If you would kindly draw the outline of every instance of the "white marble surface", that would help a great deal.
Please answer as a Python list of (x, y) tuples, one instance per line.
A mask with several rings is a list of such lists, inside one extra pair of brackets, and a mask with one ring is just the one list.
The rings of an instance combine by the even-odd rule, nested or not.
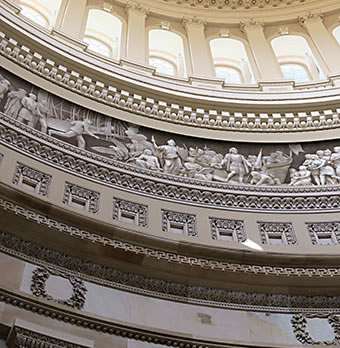
[[(228, 342), (262, 343), (267, 345), (274, 344), (282, 344), (299, 345), (290, 323), (291, 315), (276, 313), (272, 314), (247, 311), (223, 309), (164, 300), (135, 294), (106, 287), (86, 282), (87, 291), (86, 302), (83, 311), (119, 322), (126, 323), (130, 325), (183, 334), (197, 338), (222, 340)], [(65, 299), (70, 292), (68, 281), (54, 276), (48, 280), (47, 292), (55, 298)], [(25, 293), (31, 294), (30, 288), (32, 273), (36, 266), (26, 264), (20, 290)], [(129, 347), (139, 347), (136, 342), (130, 341)], [(324, 331), (321, 337), (330, 337)]]

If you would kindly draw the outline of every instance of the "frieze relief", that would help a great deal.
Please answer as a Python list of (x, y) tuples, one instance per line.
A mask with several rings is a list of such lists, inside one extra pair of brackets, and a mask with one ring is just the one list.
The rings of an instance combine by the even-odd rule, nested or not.
[[(172, 175), (173, 182), (169, 184), (169, 176), (159, 172), (136, 167), (82, 150), (59, 140), (52, 141), (47, 145), (48, 137), (29, 127), (0, 113), (0, 142), (25, 154), (48, 164), (67, 171), (71, 171), (75, 174), (84, 178), (94, 180), (115, 188), (129, 191), (178, 202), (185, 202), (191, 205), (221, 207), (232, 210), (281, 211), (289, 211), (293, 212), (302, 210), (317, 211), (331, 211), (338, 210), (340, 206), (339, 186), (318, 185), (302, 188), (291, 186), (267, 186), (231, 185), (224, 183), (205, 181), (199, 181), (200, 188), (196, 179)], [(32, 139), (27, 133), (34, 136)]]
[(158, 173), (208, 182), (225, 183), (233, 185), (270, 186), (307, 186), (336, 185), (340, 183), (340, 141), (317, 143), (272, 145), (246, 144), (238, 144), (229, 142), (202, 140), (153, 130), (125, 122), (97, 113), (54, 96), (47, 92), (33, 86), (2, 70), (0, 84), (0, 110), (8, 117), (50, 136), (50, 140), (56, 139), (93, 153), (138, 168), (145, 169), (151, 173)]

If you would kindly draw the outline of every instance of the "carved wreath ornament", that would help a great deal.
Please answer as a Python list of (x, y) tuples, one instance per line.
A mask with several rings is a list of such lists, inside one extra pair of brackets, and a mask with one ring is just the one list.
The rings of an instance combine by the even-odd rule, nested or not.
[[(83, 281), (78, 278), (67, 274), (46, 268), (38, 268), (33, 271), (32, 281), (30, 289), (33, 295), (40, 297), (80, 310), (83, 308), (85, 303), (87, 290)], [(65, 300), (55, 299), (47, 293), (46, 287), (46, 283), (50, 276), (51, 275), (59, 276), (68, 280), (72, 286), (73, 291), (71, 297)]]
[[(295, 335), (298, 341), (305, 345), (340, 345), (340, 313), (321, 313), (323, 314), (315, 313), (311, 314), (297, 314), (292, 317), (291, 322)], [(329, 324), (332, 328), (334, 333), (334, 340), (322, 341), (314, 340), (308, 331), (307, 324), (307, 319), (327, 319)]]

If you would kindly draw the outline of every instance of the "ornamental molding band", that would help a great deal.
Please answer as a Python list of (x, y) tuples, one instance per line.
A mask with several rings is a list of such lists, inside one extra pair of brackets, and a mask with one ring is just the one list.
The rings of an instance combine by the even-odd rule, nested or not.
[(113, 200), (113, 212), (112, 219), (120, 221), (130, 223), (143, 227), (148, 227), (148, 209), (147, 205), (140, 204), (121, 199), (115, 198)]
[[(145, 295), (173, 300), (210, 305), (226, 308), (241, 309), (261, 309), (261, 311), (300, 313), (308, 308), (309, 311), (317, 310), (319, 312), (340, 308), (340, 296), (320, 296), (262, 293), (237, 291), (218, 288), (208, 288), (201, 286), (172, 282), (160, 279), (147, 277), (141, 275), (120, 270), (107, 265), (96, 264), (92, 261), (69, 256), (24, 240), (7, 233), (0, 231), (0, 250), (8, 254), (25, 259), (29, 262), (38, 263), (54, 272), (73, 275), (91, 282), (99, 283), (105, 286), (131, 291)], [(317, 270), (312, 268), (303, 269), (305, 273), (301, 273), (303, 267), (298, 267), (299, 277), (303, 275), (308, 277), (316, 275)], [(245, 265), (250, 272), (253, 266), (255, 274), (261, 274), (261, 265)], [(271, 266), (263, 266), (267, 273), (273, 276), (275, 272), (268, 272)], [(285, 273), (284, 268), (280, 268), (277, 273), (281, 275)], [(293, 275), (294, 268), (290, 267), (286, 269)], [(340, 269), (332, 269), (333, 275), (336, 270), (340, 276)], [(321, 269), (324, 274), (319, 276), (326, 277), (325, 268)], [(214, 269), (218, 268), (218, 262), (214, 261)], [(185, 263), (185, 257), (181, 257), (180, 263)], [(238, 269), (234, 263), (232, 273)], [(208, 260), (203, 267), (208, 268)], [(171, 258), (171, 262), (176, 261)]]
[(271, 244), (292, 245), (296, 245), (297, 243), (296, 237), (295, 233), (293, 229), (293, 224), (289, 222), (257, 222), (259, 228), (262, 244)]
[[(339, 312), (331, 312), (329, 313), (310, 313), (296, 314), (292, 316), (291, 322), (295, 335), (298, 341), (304, 345), (312, 345), (325, 346), (334, 345), (338, 346), (340, 343), (340, 322), (339, 318), (340, 314)], [(331, 327), (334, 334), (334, 339), (326, 341), (321, 341), (313, 339), (308, 329), (308, 321), (313, 319), (321, 319), (326, 320)]]
[(340, 244), (340, 221), (334, 221), (332, 222), (316, 222), (306, 223), (307, 229), (310, 235), (311, 239), (313, 245), (332, 244)]
[[(23, 217), (28, 220), (47, 227), (70, 235), (82, 239), (101, 244), (101, 245), (124, 251), (128, 251), (137, 255), (142, 255), (153, 258), (171, 261), (173, 263), (177, 263), (200, 267), (226, 272), (256, 274), (297, 277), (305, 276), (312, 277), (335, 277), (340, 276), (340, 268), (314, 268), (310, 267), (306, 268), (282, 267), (277, 266), (241, 264), (226, 262), (210, 259), (193, 257), (157, 249), (149, 248), (123, 241), (110, 238), (79, 229), (75, 226), (67, 225), (63, 222), (52, 219), (12, 202), (0, 198), (0, 208), (4, 210)], [(21, 250), (14, 247), (17, 238), (8, 234), (2, 233), (0, 240), (4, 246), (19, 251)], [(58, 264), (68, 269), (68, 264), (63, 262)], [(39, 253), (35, 256), (30, 254), (38, 259), (42, 257)], [(48, 263), (53, 263), (53, 257)], [(77, 270), (76, 265), (74, 270)], [(87, 274), (87, 271), (82, 272)]]
[[(195, 104), (179, 105), (155, 99), (159, 97), (148, 95), (137, 95), (134, 90), (128, 91), (126, 85), (123, 90), (102, 81), (95, 81), (90, 77), (91, 71), (87, 69), (87, 76), (83, 76), (78, 72), (56, 63), (24, 45), (20, 46), (17, 41), (1, 33), (0, 54), (15, 62), (26, 69), (37, 74), (41, 77), (76, 93), (118, 109), (130, 112), (134, 114), (167, 122), (202, 128), (209, 128), (219, 130), (229, 130), (241, 132), (284, 132), (316, 130), (339, 128), (340, 122), (338, 109), (325, 109), (309, 111), (296, 111), (283, 113), (277, 112), (269, 113), (264, 110), (258, 114), (253, 112), (217, 110), (198, 108)], [(333, 77), (329, 77), (329, 87), (333, 86)], [(323, 83), (319, 88), (323, 89), (327, 86)], [(306, 87), (305, 83), (301, 88)], [(241, 87), (237, 87), (239, 92)]]
[(162, 231), (165, 232), (176, 233), (186, 235), (192, 237), (196, 237), (198, 234), (196, 219), (196, 215), (192, 214), (188, 214), (162, 209), (161, 211)]
[(48, 175), (21, 163), (17, 162), (14, 174), (12, 181), (13, 184), (32, 192), (32, 191), (40, 195), (47, 197), (48, 195), (52, 179), (52, 176)]
[(316, 3), (315, 0), (256, 0), (159, 0), (154, 2), (165, 2), (173, 5), (194, 8), (192, 7), (202, 8), (206, 10), (220, 10), (224, 9), (237, 11), (238, 10), (250, 9), (257, 10), (275, 8), (273, 9), (288, 7), (293, 7), (301, 4)]
[(246, 242), (247, 237), (243, 220), (236, 220), (210, 217), (209, 219), (211, 231), (211, 236), (213, 240), (225, 240), (237, 242)]
[(92, 346), (88, 346), (80, 345), (45, 335), (39, 332), (34, 331), (19, 327), (15, 326), (11, 330), (8, 338), (6, 343), (8, 348), (62, 348), (92, 348)]
[(90, 213), (97, 214), (99, 213), (100, 194), (99, 193), (86, 188), (84, 188), (72, 183), (66, 182), (64, 188), (63, 203), (72, 206), (82, 209)]
[[(75, 276), (62, 272), (55, 270), (49, 269), (45, 267), (44, 268), (38, 267), (33, 272), (30, 289), (33, 295), (37, 297), (41, 297), (47, 300), (52, 301), (80, 310), (84, 307), (86, 299), (86, 294), (87, 290), (83, 281)], [(72, 287), (72, 294), (70, 298), (65, 300), (55, 299), (47, 293), (46, 284), (51, 275), (64, 278), (68, 280)]]

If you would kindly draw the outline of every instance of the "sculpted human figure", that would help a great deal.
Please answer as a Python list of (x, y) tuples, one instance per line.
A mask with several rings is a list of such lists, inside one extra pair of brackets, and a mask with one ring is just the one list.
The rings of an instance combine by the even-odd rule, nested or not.
[(4, 79), (3, 79), (1, 80), (0, 81), (0, 102), (5, 96), (5, 95), (7, 92), (11, 84), (8, 80)]
[(130, 156), (135, 157), (141, 155), (145, 149), (153, 150), (153, 144), (146, 139), (148, 138), (144, 135), (139, 133), (139, 131), (138, 127), (130, 126), (125, 132), (131, 142), (131, 144), (127, 144), (126, 146), (127, 146), (130, 152)]
[(340, 178), (340, 146), (336, 146), (335, 148), (334, 146), (334, 153), (332, 153), (330, 158), (330, 162), (335, 170), (335, 171), (337, 178)]
[(311, 172), (311, 174), (314, 180), (317, 185), (321, 185), (320, 176), (320, 168), (324, 165), (324, 161), (319, 158), (318, 155), (314, 154), (310, 154), (307, 160), (307, 156), (306, 154), (306, 159), (303, 164), (307, 166), (308, 170), (312, 171)]
[(7, 99), (4, 108), (4, 114), (15, 119), (16, 119), (20, 110), (22, 106), (21, 101), (26, 95), (26, 91), (25, 90), (20, 88), (16, 91), (12, 91), (7, 94)]
[(34, 127), (35, 123), (35, 112), (37, 103), (36, 100), (36, 95), (35, 95), (31, 93), (29, 95), (22, 98), (21, 103), (22, 107), (19, 112), (17, 120), (21, 122), (27, 123), (29, 127)]
[(198, 163), (196, 161), (194, 157), (192, 157), (188, 156), (184, 164), (185, 174), (188, 177), (202, 180), (206, 180), (211, 181), (213, 178), (213, 174), (211, 173), (215, 170), (214, 169), (207, 167), (203, 167)]
[(303, 165), (302, 165), (300, 166), (299, 167), (299, 171), (295, 171), (293, 177), (291, 177), (291, 182), (288, 184), (291, 186), (301, 186), (312, 185), (311, 171), (307, 169), (307, 167)]
[(224, 165), (226, 170), (227, 170), (228, 174), (225, 180), (227, 183), (232, 177), (237, 176), (237, 178), (238, 182), (243, 183), (245, 174), (248, 174), (249, 172), (250, 165), (243, 155), (239, 154), (237, 149), (235, 147), (231, 147), (228, 154), (226, 154), (222, 162), (222, 165)]
[(179, 155), (179, 150), (174, 140), (171, 139), (167, 141), (167, 145), (163, 145), (159, 146), (157, 145), (153, 136), (152, 137), (152, 141), (155, 147), (155, 148), (159, 150), (163, 156), (164, 160), (164, 164), (163, 169), (164, 173), (177, 175), (182, 171), (183, 167), (180, 156)]
[(73, 121), (70, 123), (70, 127), (66, 132), (49, 129), (48, 133), (50, 136), (55, 135), (57, 135), (61, 137), (68, 138), (76, 137), (77, 141), (78, 144), (77, 144), (80, 149), (85, 149), (86, 144), (85, 140), (83, 136), (85, 134), (87, 134), (97, 139), (99, 139), (99, 137), (90, 131), (90, 127), (93, 123), (90, 119), (87, 119), (83, 120)]
[(157, 157), (153, 155), (152, 151), (148, 149), (145, 149), (143, 153), (137, 158), (136, 159), (136, 164), (141, 167), (143, 168), (155, 170), (161, 170), (159, 162)]
[(320, 168), (320, 174), (319, 172), (321, 186), (322, 185), (329, 184), (335, 184), (335, 180), (332, 178), (335, 176), (335, 172), (334, 168), (330, 165), (331, 152), (328, 148), (327, 150), (318, 150), (316, 153), (319, 158), (322, 162), (322, 164)]
[(38, 102), (36, 108), (35, 113), (38, 118), (39, 118), (40, 128), (43, 133), (47, 134), (47, 127), (48, 129), (47, 121), (48, 103), (46, 100), (40, 100), (42, 101)]
[(269, 186), (275, 185), (279, 185), (280, 183), (280, 182), (277, 178), (273, 178), (271, 175), (261, 172), (253, 171), (252, 170), (250, 174), (252, 178), (250, 184), (258, 186), (263, 185), (271, 185)]

